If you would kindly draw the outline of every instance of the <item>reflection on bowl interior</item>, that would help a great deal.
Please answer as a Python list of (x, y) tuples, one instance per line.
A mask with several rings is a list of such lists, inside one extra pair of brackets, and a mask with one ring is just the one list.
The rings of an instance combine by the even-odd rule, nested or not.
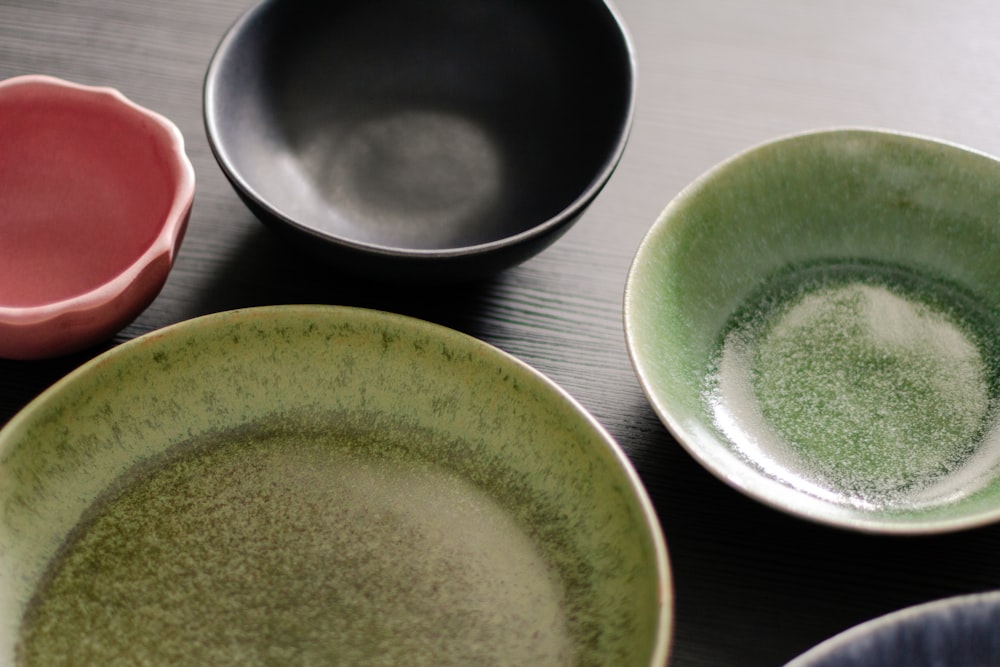
[[(911, 508), (946, 501), (957, 491), (971, 491), (969, 475), (951, 475), (993, 448), (973, 446), (987, 438), (984, 428), (993, 422), (996, 406), (995, 380), (999, 357), (994, 334), (996, 327), (978, 300), (955, 287), (906, 270), (859, 263), (837, 263), (782, 273), (766, 285), (730, 323), (707, 379), (706, 394), (717, 425), (745, 457), (775, 476), (791, 470), (797, 485), (818, 496), (867, 508), (898, 505)], [(1000, 463), (1000, 451), (988, 456)]]
[[(285, 200), (276, 200), (290, 217), (298, 218), (324, 207), (337, 212), (317, 222), (317, 229), (376, 245), (391, 239), (394, 245), (415, 248), (460, 247), (490, 241), (482, 223), (499, 205), (504, 168), (501, 149), (483, 129), (460, 115), (449, 115), (440, 111), (403, 110), (383, 117), (365, 119), (352, 126), (341, 128), (343, 134), (302, 132), (295, 140), (295, 158), (284, 157), (284, 168), (304, 172), (287, 176), (297, 189), (287, 191)], [(430, 229), (410, 224), (413, 217), (438, 220), (439, 224)], [(366, 220), (365, 226), (355, 224), (356, 220)]]

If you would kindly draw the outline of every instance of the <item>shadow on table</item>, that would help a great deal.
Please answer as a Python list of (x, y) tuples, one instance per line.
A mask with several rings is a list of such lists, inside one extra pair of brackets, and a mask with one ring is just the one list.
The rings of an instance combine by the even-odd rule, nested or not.
[[(225, 250), (222, 261), (215, 260), (206, 274), (201, 276), (201, 284), (192, 298), (190, 293), (182, 311), (193, 316), (237, 308), (279, 304), (332, 304), (384, 310), (420, 318), (475, 335), (481, 332), (481, 313), (484, 305), (495, 298), (496, 285), (503, 277), (455, 285), (388, 284), (373, 281), (343, 272), (295, 249), (261, 224), (252, 219), (247, 221), (245, 232), (234, 247)], [(198, 265), (176, 268), (186, 272), (189, 280), (198, 275)]]

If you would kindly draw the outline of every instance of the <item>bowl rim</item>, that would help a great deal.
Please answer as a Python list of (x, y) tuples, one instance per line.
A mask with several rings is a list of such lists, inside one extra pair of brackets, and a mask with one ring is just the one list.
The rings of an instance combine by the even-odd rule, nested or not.
[(361, 307), (323, 304), (283, 304), (249, 307), (211, 313), (175, 323), (131, 339), (88, 360), (59, 379), (24, 406), (4, 425), (0, 426), (0, 468), (8, 449), (16, 444), (16, 437), (40, 413), (77, 383), (86, 382), (88, 375), (118, 362), (143, 348), (168, 343), (171, 338), (201, 329), (208, 329), (229, 323), (258, 321), (263, 318), (291, 320), (311, 324), (324, 318), (337, 318), (375, 322), (380, 326), (393, 324), (404, 327), (410, 335), (421, 334), (458, 345), (492, 359), (538, 384), (552, 401), (564, 403), (599, 440), (610, 461), (627, 482), (630, 494), (641, 514), (641, 519), (650, 543), (658, 588), (656, 592), (657, 608), (649, 665), (659, 667), (666, 664), (673, 642), (675, 591), (666, 541), (656, 510), (645, 486), (624, 450), (597, 419), (567, 391), (545, 374), (513, 355), (481, 339), (446, 326), (406, 315)]
[(602, 161), (600, 170), (594, 173), (586, 187), (557, 213), (518, 233), (482, 243), (443, 248), (413, 248), (361, 241), (340, 234), (318, 230), (316, 226), (294, 219), (270, 203), (243, 175), (233, 159), (225, 143), (221, 141), (220, 119), (217, 112), (220, 80), (234, 45), (253, 18), (271, 9), (272, 5), (288, 0), (263, 0), (248, 9), (229, 27), (212, 54), (203, 82), (203, 119), (209, 146), (220, 168), (239, 193), (270, 216), (298, 232), (343, 248), (387, 259), (426, 260), (458, 258), (483, 254), (519, 245), (534, 238), (544, 236), (570, 223), (590, 205), (606, 185), (623, 157), (634, 122), (637, 100), (638, 73), (633, 39), (619, 11), (612, 0), (593, 0), (594, 4), (602, 5), (607, 12), (610, 24), (617, 29), (627, 66), (627, 100), (620, 119), (616, 141)]
[[(828, 501), (812, 497), (779, 481), (753, 471), (753, 467), (745, 462), (733, 466), (721, 465), (704, 451), (696, 436), (683, 427), (671, 408), (655, 389), (655, 382), (636, 341), (637, 317), (641, 304), (639, 274), (654, 243), (674, 225), (674, 212), (697, 193), (710, 186), (717, 176), (735, 163), (773, 146), (827, 136), (855, 134), (876, 137), (894, 138), (927, 146), (956, 150), (1000, 163), (998, 156), (959, 143), (913, 132), (866, 125), (836, 125), (792, 132), (757, 142), (719, 161), (691, 181), (673, 196), (641, 239), (629, 265), (622, 297), (622, 322), (628, 357), (641, 388), (655, 414), (674, 440), (707, 471), (731, 488), (767, 507), (816, 524), (863, 533), (889, 535), (929, 535), (951, 533), (992, 524), (1000, 520), (1000, 505), (993, 509), (940, 518), (899, 519), (875, 515), (862, 510), (846, 510)], [(806, 505), (801, 502), (804, 496), (813, 499)]]
[(954, 609), (981, 607), (996, 609), (1000, 608), (1000, 589), (973, 593), (968, 593), (922, 602), (880, 615), (852, 626), (824, 640), (788, 662), (784, 667), (808, 667), (831, 657), (835, 657), (838, 652), (866, 638), (876, 638), (895, 627), (903, 627), (922, 623)]
[(85, 85), (45, 74), (25, 74), (0, 81), (0, 95), (4, 90), (25, 86), (52, 92), (66, 89), (83, 93), (88, 100), (106, 99), (138, 117), (146, 119), (155, 126), (158, 144), (165, 145), (171, 158), (169, 168), (176, 181), (169, 209), (161, 222), (156, 236), (147, 248), (111, 279), (78, 294), (47, 303), (24, 306), (12, 306), (0, 304), (0, 325), (21, 328), (43, 325), (68, 314), (94, 310), (126, 293), (133, 282), (162, 256), (172, 264), (192, 206), (195, 192), (195, 174), (193, 166), (185, 151), (185, 143), (182, 133), (174, 123), (159, 113), (138, 104), (113, 87)]

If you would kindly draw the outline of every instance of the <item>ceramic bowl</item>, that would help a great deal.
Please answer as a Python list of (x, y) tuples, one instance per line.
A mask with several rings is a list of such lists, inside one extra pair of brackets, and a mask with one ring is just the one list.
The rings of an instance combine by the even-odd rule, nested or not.
[(0, 259), (0, 357), (28, 359), (56, 356), (85, 348), (112, 336), (141, 312), (162, 289), (185, 230), (194, 193), (194, 171), (185, 154), (182, 134), (169, 120), (130, 101), (115, 89), (84, 86), (47, 76), (27, 75), (0, 81)]
[(397, 315), (329, 306), (277, 306), (205, 316), (122, 344), (71, 373), (14, 417), (0, 435), (0, 663), (18, 653), (27, 665), (56, 663), (65, 654), (84, 664), (107, 664), (110, 653), (142, 664), (565, 664), (664, 665), (668, 649), (672, 594), (666, 550), (653, 509), (632, 467), (609, 435), (568, 395), (532, 369), (483, 342), (439, 326)]
[(822, 643), (789, 663), (785, 667), (896, 667), (904, 664), (910, 667), (963, 667), (1000, 664), (1000, 635), (995, 631), (1000, 623), (1000, 591), (953, 597), (913, 606), (858, 625)]
[(1000, 519), (1000, 435), (997, 410), (1000, 393), (1000, 164), (994, 158), (954, 145), (888, 131), (844, 129), (801, 134), (754, 147), (709, 171), (672, 200), (639, 247), (628, 277), (624, 307), (627, 343), (637, 375), (655, 411), (677, 439), (708, 470), (750, 496), (792, 514), (836, 526), (872, 532), (913, 533), (940, 532), (984, 524)]
[(634, 66), (630, 43), (616, 13), (602, 0), (583, 0), (568, 6), (555, 0), (389, 0), (312, 3), (266, 0), (246, 13), (224, 36), (206, 74), (203, 108), (209, 141), (220, 166), (246, 204), (264, 222), (335, 267), (382, 280), (461, 281), (485, 276), (517, 263), (544, 249), (571, 226), (609, 179), (625, 147), (634, 107)]

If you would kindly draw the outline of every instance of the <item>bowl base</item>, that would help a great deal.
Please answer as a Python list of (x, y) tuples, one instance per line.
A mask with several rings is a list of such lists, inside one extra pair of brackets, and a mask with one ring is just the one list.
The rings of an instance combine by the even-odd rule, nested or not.
[(567, 664), (577, 655), (581, 642), (572, 624), (574, 597), (531, 529), (520, 523), (509, 503), (436, 462), (426, 461), (379, 433), (342, 431), (334, 426), (331, 431), (257, 427), (188, 444), (129, 474), (89, 510), (51, 566), (26, 615), (20, 651), (24, 664), (61, 664), (69, 657), (98, 665), (128, 655), (130, 661), (155, 664), (257, 662), (479, 664), (511, 660), (519, 664)]
[(1000, 430), (996, 421), (1000, 402), (1000, 354), (994, 333), (1000, 329), (983, 304), (962, 289), (938, 278), (893, 265), (863, 261), (825, 263), (793, 267), (780, 272), (735, 315), (718, 347), (704, 391), (717, 426), (741, 453), (788, 483), (839, 502), (867, 508), (913, 507), (976, 491), (964, 470), (984, 470), (982, 457), (1000, 460)]

